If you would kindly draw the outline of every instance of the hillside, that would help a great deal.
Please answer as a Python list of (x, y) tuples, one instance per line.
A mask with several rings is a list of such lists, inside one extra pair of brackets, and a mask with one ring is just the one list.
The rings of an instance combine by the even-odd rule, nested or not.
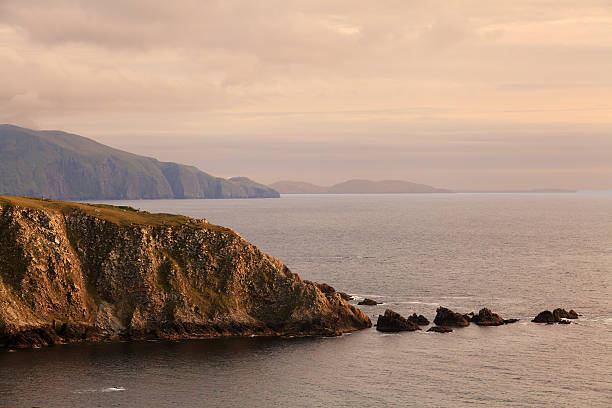
[(170, 162), (161, 162), (156, 159), (137, 155), (106, 146), (84, 137), (59, 131), (37, 131), (10, 125), (0, 125), (0, 194), (77, 200), (98, 199), (150, 199), (173, 198), (242, 198), (279, 197), (279, 192), (243, 177), (227, 179), (212, 176), (194, 167)]
[(28, 198), (0, 196), (0, 347), (35, 347), (60, 343), (122, 339), (166, 339), (261, 335), (335, 335), (372, 326), (366, 314), (344, 300), (342, 294), (327, 285), (306, 281), (290, 271), (281, 261), (263, 253), (230, 229), (210, 224), (206, 220), (168, 214), (153, 214), (126, 207), (84, 204)]
[(375, 181), (354, 179), (328, 187), (320, 186), (304, 182), (282, 181), (269, 185), (282, 194), (372, 194), (395, 193), (447, 193), (451, 190), (441, 189), (422, 184), (418, 184), (399, 180), (391, 180)]

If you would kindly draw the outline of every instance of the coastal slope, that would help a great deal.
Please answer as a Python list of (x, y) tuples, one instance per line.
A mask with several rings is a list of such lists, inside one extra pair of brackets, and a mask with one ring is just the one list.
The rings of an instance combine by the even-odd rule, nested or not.
[(269, 185), (282, 194), (378, 194), (401, 193), (448, 193), (453, 191), (438, 188), (427, 185), (414, 183), (400, 180), (390, 180), (374, 181), (368, 180), (355, 179), (329, 186), (320, 186), (305, 182), (289, 181), (280, 181)]
[(194, 167), (170, 162), (161, 162), (153, 158), (141, 156), (109, 147), (82, 136), (59, 131), (37, 131), (6, 124), (0, 126), (0, 194), (74, 200), (202, 198), (279, 198), (279, 193), (273, 189), (243, 177), (225, 179), (212, 176)]
[(277, 259), (263, 253), (231, 230), (200, 220), (178, 215), (153, 214), (126, 207), (82, 204), (38, 199), (0, 196), (0, 347), (32, 347), (64, 342), (122, 339), (155, 339), (258, 335), (335, 335), (372, 326), (366, 314), (342, 299), (342, 295), (327, 286), (303, 280)]

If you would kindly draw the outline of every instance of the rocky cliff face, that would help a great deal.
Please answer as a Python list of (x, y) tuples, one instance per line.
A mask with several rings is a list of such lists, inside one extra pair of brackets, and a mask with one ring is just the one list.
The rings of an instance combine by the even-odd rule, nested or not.
[(205, 337), (258, 334), (265, 335), (333, 335), (372, 326), (368, 317), (333, 291), (322, 292), (317, 284), (305, 281), (291, 271), (280, 261), (263, 253), (231, 230), (187, 217), (163, 214), (151, 214), (127, 208), (0, 196), (0, 347), (23, 347), (84, 340)]

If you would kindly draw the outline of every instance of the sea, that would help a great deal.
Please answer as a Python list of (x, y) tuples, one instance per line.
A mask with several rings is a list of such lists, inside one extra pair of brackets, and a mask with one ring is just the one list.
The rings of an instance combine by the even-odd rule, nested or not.
[[(377, 306), (359, 306), (374, 320), (388, 308), (405, 315), (416, 312), (432, 320), (439, 305), (464, 313), (486, 307), (506, 318), (519, 318), (517, 323), (496, 327), (471, 326), (443, 334), (422, 331), (391, 334), (378, 332), (373, 328), (333, 338), (250, 338), (67, 345), (12, 352), (0, 351), (0, 406), (63, 408), (69, 407), (612, 407), (612, 194), (511, 194), (283, 195), (280, 199), (115, 201), (107, 203), (133, 206), (147, 211), (178, 213), (202, 218), (231, 228), (266, 252), (284, 261), (290, 269), (306, 279), (327, 283), (356, 297), (354, 302), (367, 297), (383, 303)], [(529, 321), (540, 311), (559, 307), (576, 310), (582, 317), (568, 325), (535, 324)]]

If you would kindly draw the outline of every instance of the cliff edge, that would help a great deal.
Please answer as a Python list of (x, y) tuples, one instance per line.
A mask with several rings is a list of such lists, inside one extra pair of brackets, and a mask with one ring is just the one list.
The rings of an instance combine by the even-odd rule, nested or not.
[(165, 339), (257, 335), (335, 335), (372, 326), (366, 314), (342, 299), (339, 293), (328, 289), (323, 292), (318, 284), (302, 280), (299, 275), (292, 273), (281, 261), (263, 253), (231, 230), (200, 220), (178, 215), (148, 213), (127, 207), (82, 204), (40, 199), (0, 196), (0, 347), (34, 347), (66, 342), (156, 338)]

